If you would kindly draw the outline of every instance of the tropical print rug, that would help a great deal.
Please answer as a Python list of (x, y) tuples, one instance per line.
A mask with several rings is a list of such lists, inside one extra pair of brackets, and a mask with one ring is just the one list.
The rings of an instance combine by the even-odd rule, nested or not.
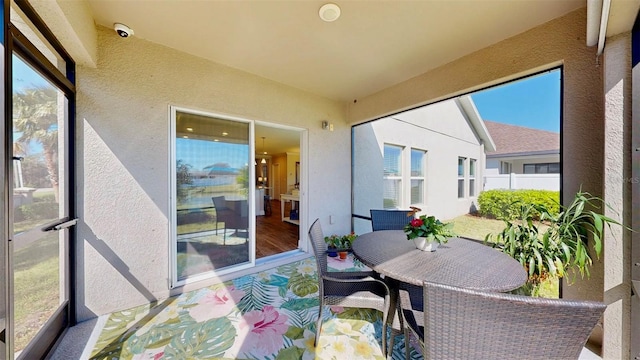
[[(249, 359), (384, 359), (381, 349), (381, 313), (375, 310), (332, 307), (326, 309), (319, 345), (314, 348), (315, 324), (318, 313), (318, 287), (315, 258), (310, 258), (173, 297), (161, 302), (114, 313), (109, 316), (98, 338), (91, 354), (91, 359)], [(328, 263), (332, 271), (361, 271), (366, 267), (351, 256), (345, 262), (330, 257)], [(404, 340), (397, 336), (393, 359), (404, 359)], [(420, 358), (416, 352), (412, 348), (412, 357)]]

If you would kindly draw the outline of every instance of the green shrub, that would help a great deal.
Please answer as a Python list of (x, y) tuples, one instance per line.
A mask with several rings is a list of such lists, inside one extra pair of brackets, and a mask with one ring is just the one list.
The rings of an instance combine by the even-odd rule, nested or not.
[[(539, 206), (544, 206), (550, 214), (557, 215), (559, 211), (559, 192), (546, 190), (488, 190), (480, 193), (478, 197), (478, 204), (480, 208), (480, 214), (483, 216), (503, 220), (512, 220), (522, 218), (521, 208), (521, 204), (529, 204)], [(531, 216), (535, 219), (539, 219), (540, 214), (535, 210)]]
[(59, 218), (58, 209), (58, 204), (54, 202), (34, 202), (34, 203), (22, 205), (17, 208), (14, 215), (16, 221), (32, 220), (55, 219)]
[(384, 198), (383, 201), (383, 208), (386, 209), (392, 209), (396, 207), (396, 203), (395, 199)]

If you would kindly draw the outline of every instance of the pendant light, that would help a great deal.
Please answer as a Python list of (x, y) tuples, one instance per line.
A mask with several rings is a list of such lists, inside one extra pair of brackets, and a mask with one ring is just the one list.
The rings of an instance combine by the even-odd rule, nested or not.
[[(264, 152), (265, 147), (264, 140), (265, 142), (265, 137), (262, 137), (263, 141), (263, 154), (266, 154), (265, 150)], [(266, 164), (267, 162), (265, 158), (263, 157), (261, 161), (261, 164)]]

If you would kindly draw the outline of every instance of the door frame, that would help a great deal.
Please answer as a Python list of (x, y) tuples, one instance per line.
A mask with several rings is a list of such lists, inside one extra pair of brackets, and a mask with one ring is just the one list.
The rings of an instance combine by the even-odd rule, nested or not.
[[(170, 181), (168, 210), (170, 214), (168, 228), (169, 249), (170, 289), (179, 288), (189, 284), (218, 277), (224, 275), (255, 267), (255, 203), (249, 195), (247, 200), (249, 211), (248, 219), (249, 223), (248, 235), (249, 247), (249, 262), (233, 265), (217, 271), (214, 270), (180, 280), (177, 271), (177, 196), (177, 183), (175, 167), (176, 161), (176, 113), (181, 112), (214, 118), (245, 123), (249, 125), (249, 164), (255, 163), (254, 142), (255, 135), (254, 130), (255, 122), (251, 120), (218, 113), (202, 111), (187, 107), (169, 105), (169, 145), (170, 153), (167, 170)], [(255, 194), (255, 185), (254, 181), (249, 181), (249, 194)], [(249, 166), (249, 179), (255, 178), (255, 166)]]
[(10, 14), (11, 0), (2, 0), (3, 22), (2, 40), (4, 45), (2, 57), (4, 88), (2, 143), (5, 155), (2, 160), (3, 176), (3, 210), (0, 216), (2, 233), (2, 250), (0, 251), (3, 281), (2, 306), (6, 316), (5, 329), (0, 341), (4, 346), (0, 350), (0, 356), (7, 359), (14, 359), (13, 332), (13, 314), (14, 310), (12, 245), (13, 229), (13, 172), (12, 168), (13, 156), (12, 145), (13, 141), (12, 106), (13, 88), (12, 84), (13, 70), (12, 56), (14, 52), (65, 95), (68, 101), (64, 143), (65, 151), (65, 177), (64, 190), (67, 215), (51, 226), (60, 225), (56, 230), (67, 229), (62, 260), (67, 265), (60, 270), (64, 287), (65, 300), (58, 308), (18, 357), (23, 358), (43, 358), (51, 351), (66, 329), (76, 323), (75, 305), (75, 282), (76, 278), (75, 263), (75, 229), (76, 201), (74, 192), (76, 175), (75, 164), (75, 114), (76, 110), (75, 63), (71, 57), (30, 4), (26, 0), (14, 3), (21, 10), (64, 64), (65, 72), (61, 72), (19, 29), (11, 24)]
[[(307, 198), (308, 180), (308, 129), (255, 120), (237, 116), (209, 111), (204, 111), (177, 105), (168, 105), (168, 132), (169, 160), (167, 166), (167, 174), (170, 181), (168, 202), (167, 206), (170, 214), (168, 224), (169, 260), (168, 260), (171, 294), (175, 294), (186, 288), (192, 288), (191, 284), (197, 283), (206, 285), (212, 281), (222, 281), (239, 276), (307, 257), (310, 250), (307, 233), (304, 229), (308, 229), (309, 208)], [(284, 253), (284, 256), (275, 255), (264, 260), (266, 258), (256, 259), (256, 250), (255, 233), (256, 229), (255, 208), (255, 201), (249, 201), (249, 254), (250, 262), (239, 265), (208, 272), (186, 279), (178, 280), (177, 267), (177, 249), (176, 234), (177, 226), (176, 203), (176, 173), (175, 169), (176, 157), (176, 111), (178, 111), (227, 120), (250, 123), (250, 164), (254, 164), (256, 160), (255, 153), (255, 125), (287, 129), (299, 132), (300, 146), (300, 183), (300, 217), (298, 249)], [(249, 179), (255, 179), (255, 166), (249, 166)], [(249, 194), (255, 193), (255, 181), (249, 181)]]

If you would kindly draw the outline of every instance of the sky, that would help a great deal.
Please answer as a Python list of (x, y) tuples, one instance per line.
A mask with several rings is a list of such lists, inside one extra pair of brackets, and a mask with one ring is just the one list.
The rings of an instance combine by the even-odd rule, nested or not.
[(192, 170), (202, 170), (206, 167), (219, 163), (227, 163), (231, 168), (239, 169), (247, 165), (249, 158), (249, 149), (248, 144), (232, 144), (221, 142), (216, 142), (201, 140), (176, 138), (176, 160), (183, 160), (192, 166)]
[(48, 85), (50, 84), (40, 75), (28, 66), (17, 56), (13, 55), (13, 65), (14, 79), (13, 83), (14, 91), (19, 91), (26, 87), (26, 88), (30, 88)]
[(509, 124), (550, 131), (559, 133), (560, 125), (560, 95), (561, 73), (559, 69), (555, 69), (535, 76), (492, 88), (472, 94), (471, 96), (482, 119)]
[[(25, 88), (32, 88), (37, 87), (52, 86), (51, 84), (35, 71), (23, 62), (19, 57), (14, 54), (12, 58), (13, 66), (13, 90), (14, 92), (23, 90)], [(39, 154), (42, 152), (42, 148), (41, 144), (35, 141), (30, 141), (28, 146), (24, 149), (27, 154)], [(20, 137), (22, 133), (13, 131), (13, 136), (14, 140)]]

